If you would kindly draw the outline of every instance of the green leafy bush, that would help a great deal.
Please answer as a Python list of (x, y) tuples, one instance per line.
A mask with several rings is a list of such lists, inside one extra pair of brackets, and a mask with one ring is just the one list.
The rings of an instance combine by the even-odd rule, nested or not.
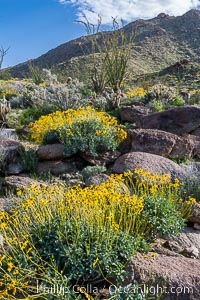
[(178, 95), (176, 97), (171, 103), (173, 106), (182, 106), (186, 103), (185, 102), (182, 96)]
[[(4, 294), (10, 295), (10, 299), (15, 299), (16, 293), (22, 292), (22, 299), (31, 298), (31, 294), (37, 296), (36, 283), (47, 285), (58, 282), (69, 288), (75, 284), (80, 286), (88, 281), (98, 287), (107, 278), (111, 280), (116, 284), (123, 280), (124, 270), (124, 265), (136, 251), (146, 249), (146, 242), (133, 229), (137, 223), (142, 207), (143, 200), (135, 195), (131, 196), (128, 191), (124, 192), (119, 186), (123, 183), (119, 175), (96, 187), (82, 188), (78, 186), (68, 189), (63, 185), (33, 185), (17, 192), (18, 200), (12, 214), (0, 213), (0, 227), (6, 243), (9, 248), (9, 253), (5, 251), (1, 257), (0, 278), (2, 285), (0, 292), (1, 299), (5, 299)], [(49, 291), (41, 291), (45, 299), (49, 299)]]
[(21, 165), (24, 172), (32, 172), (36, 171), (38, 160), (36, 153), (34, 149), (27, 149), (29, 150), (21, 151), (19, 152)]
[[(187, 203), (183, 207), (179, 197), (179, 181), (171, 182), (169, 176), (165, 174), (161, 176), (140, 170), (134, 170), (137, 177), (133, 179), (133, 173), (129, 172), (118, 175), (110, 175), (109, 179), (97, 186), (82, 188), (78, 186), (67, 188), (64, 184), (32, 185), (17, 192), (17, 201), (14, 208), (10, 212), (0, 212), (0, 229), (6, 245), (0, 257), (0, 280), (1, 284), (0, 295), (1, 299), (23, 299), (52, 299), (74, 299), (74, 293), (70, 289), (74, 285), (81, 286), (88, 283), (101, 288), (105, 284), (114, 284), (119, 286), (123, 283), (124, 275), (124, 266), (136, 251), (149, 251), (148, 242), (152, 241), (155, 237), (178, 232), (184, 224), (183, 217)], [(69, 295), (57, 295), (51, 290), (42, 290), (39, 296), (37, 289), (36, 283), (47, 285), (61, 284), (70, 290)], [(110, 299), (122, 300), (131, 298), (122, 293), (112, 294)], [(82, 295), (87, 299), (94, 299), (85, 291)], [(135, 299), (139, 299), (139, 295), (135, 294)]]
[(89, 150), (90, 154), (96, 156), (98, 151), (114, 150), (118, 147), (118, 142), (113, 134), (112, 127), (106, 128), (102, 123), (95, 120), (86, 120), (77, 122), (70, 125), (66, 125), (58, 128), (59, 135), (59, 139), (65, 146), (65, 152), (68, 154), (73, 154), (79, 151), (84, 152)]
[(153, 100), (156, 100), (161, 101), (166, 104), (172, 101), (176, 98), (176, 89), (172, 87), (168, 87), (162, 84), (157, 84), (155, 85), (149, 89), (145, 96), (147, 102), (149, 102)]
[[(125, 264), (135, 252), (135, 249), (139, 248), (139, 238), (138, 240), (126, 234), (122, 231), (116, 232), (113, 231), (113, 238), (110, 237), (111, 232), (108, 232), (102, 229), (101, 237), (101, 241), (105, 241), (105, 243), (100, 243), (99, 236), (99, 229), (96, 225), (75, 220), (65, 220), (65, 222), (59, 218), (54, 218), (50, 224), (48, 220), (43, 225), (38, 227), (41, 237), (39, 240), (37, 232), (34, 227), (35, 234), (32, 235), (33, 242), (43, 260), (49, 263), (51, 258), (58, 272), (64, 274), (72, 284), (88, 282), (97, 282), (102, 279), (101, 270), (105, 277), (112, 278), (117, 282), (123, 280), (124, 271), (123, 268)], [(75, 233), (77, 236), (76, 243), (74, 239)], [(99, 263), (94, 264), (97, 257)], [(106, 241), (110, 240), (110, 246)], [(100, 263), (101, 271), (98, 266)]]
[(191, 95), (190, 99), (186, 102), (189, 102), (187, 103), (191, 105), (198, 104), (200, 103), (200, 90), (196, 90), (192, 92)]
[(55, 111), (56, 111), (56, 107), (52, 105), (46, 105), (44, 106), (33, 106), (22, 110), (20, 115), (17, 118), (15, 125), (14, 124), (15, 128), (16, 128), (20, 129), (29, 124), (29, 123), (39, 119), (41, 116), (46, 115)]
[(57, 111), (57, 112), (42, 117), (37, 121), (29, 126), (32, 134), (32, 138), (36, 140), (36, 142), (45, 144), (50, 140), (55, 138), (65, 145), (65, 150), (67, 154), (73, 154), (79, 151), (83, 152), (88, 151), (95, 156), (100, 151), (111, 150), (115, 150), (121, 141), (126, 138), (127, 134), (118, 124), (116, 119), (103, 112), (96, 112), (93, 108), (88, 106), (89, 107), (81, 108), (74, 110), (70, 109), (66, 111), (62, 112)]
[(147, 221), (150, 231), (151, 239), (152, 237), (154, 238), (166, 236), (173, 234), (175, 235), (179, 233), (182, 228), (184, 227), (185, 223), (180, 212), (177, 208), (177, 204), (176, 203), (172, 203), (165, 198), (154, 197), (148, 196), (150, 197), (145, 197), (144, 202), (144, 207), (143, 216)]
[(11, 75), (10, 75), (9, 71), (5, 70), (0, 70), (0, 80), (7, 80), (11, 79)]
[(44, 82), (44, 75), (42, 69), (38, 66), (34, 66), (30, 60), (28, 66), (29, 67), (29, 71), (31, 75), (31, 77), (33, 81), (36, 85), (38, 85)]
[(94, 166), (88, 166), (83, 169), (81, 173), (84, 179), (86, 179), (92, 176), (95, 176), (106, 171), (106, 167), (105, 166), (101, 166), (98, 165)]
[(150, 103), (153, 112), (160, 112), (164, 110), (164, 106), (161, 100), (158, 100), (154, 99), (153, 101), (152, 99), (151, 105)]

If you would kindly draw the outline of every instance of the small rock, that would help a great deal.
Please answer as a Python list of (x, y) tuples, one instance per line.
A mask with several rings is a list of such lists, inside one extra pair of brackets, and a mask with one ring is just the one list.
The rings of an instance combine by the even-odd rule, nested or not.
[(47, 161), (39, 162), (37, 168), (37, 172), (40, 173), (47, 173), (49, 172), (54, 175), (57, 176), (63, 173), (70, 172), (74, 172), (76, 171), (76, 167), (73, 162), (64, 162), (60, 160), (50, 160), (52, 161)]
[(95, 157), (87, 153), (80, 153), (79, 155), (83, 158), (88, 162), (92, 164), (93, 165), (107, 165), (113, 163), (121, 154), (120, 152), (116, 150), (117, 151), (109, 151), (101, 153), (99, 153), (97, 157)]
[(200, 225), (200, 204), (196, 202), (193, 202), (192, 205), (192, 210), (189, 218), (188, 219), (190, 222), (195, 223)]
[(18, 174), (22, 172), (22, 167), (20, 161), (20, 157), (19, 153), (25, 150), (22, 144), (14, 140), (10, 139), (6, 139), (0, 138), (0, 151), (1, 159), (2, 163), (0, 167), (2, 172), (9, 174)]
[(39, 184), (43, 182), (39, 182), (28, 177), (16, 176), (7, 176), (9, 177), (5, 177), (2, 183), (2, 189), (4, 193), (7, 191), (11, 191), (16, 192), (17, 189), (21, 189), (21, 188), (30, 186), (32, 184)]
[(85, 184), (86, 186), (93, 185), (99, 185), (104, 182), (109, 178), (109, 176), (105, 174), (99, 174), (95, 176), (92, 176), (88, 178), (85, 180)]
[(13, 163), (7, 165), (5, 173), (8, 175), (17, 175), (23, 172), (23, 169), (21, 163), (17, 162), (19, 163), (15, 163), (11, 164)]
[(10, 208), (12, 204), (13, 200), (12, 198), (0, 198), (0, 211), (9, 211)]
[(194, 246), (190, 246), (192, 247), (184, 248), (183, 251), (180, 253), (186, 257), (198, 259), (196, 258), (199, 258), (199, 250)]
[(184, 253), (184, 249), (196, 249), (198, 250), (194, 250), (194, 253), (200, 252), (200, 231), (198, 231), (192, 228), (188, 227), (187, 227), (183, 229), (178, 235), (167, 238), (168, 242), (172, 244), (176, 243), (178, 246), (179, 247), (183, 249), (180, 252), (182, 254)]
[(0, 138), (8, 139), (12, 139), (17, 138), (16, 130), (15, 129), (7, 128), (1, 128), (0, 133)]
[(174, 241), (169, 240), (165, 242), (161, 245), (164, 247), (174, 252), (180, 253), (183, 249), (176, 241)]
[(56, 144), (51, 144), (43, 145), (39, 147), (36, 153), (38, 157), (39, 160), (53, 160), (62, 159), (66, 157), (65, 152), (64, 154), (65, 146), (63, 145), (58, 143)]
[(62, 180), (65, 181), (66, 185), (69, 187), (77, 185), (82, 186), (82, 187), (86, 185), (85, 184), (82, 180), (82, 177), (79, 172), (73, 172), (75, 173), (70, 173), (62, 174), (58, 177)]
[(200, 230), (200, 224), (194, 223), (193, 228), (197, 230)]

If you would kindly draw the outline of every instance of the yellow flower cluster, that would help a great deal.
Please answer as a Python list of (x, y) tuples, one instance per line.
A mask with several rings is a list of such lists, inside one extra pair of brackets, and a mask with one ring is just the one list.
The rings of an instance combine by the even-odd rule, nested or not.
[(151, 172), (145, 171), (142, 169), (135, 169), (134, 172), (140, 178), (140, 182), (142, 182), (149, 185), (149, 186), (158, 185), (166, 185), (169, 187), (171, 187), (178, 188), (180, 184), (179, 183), (179, 179), (177, 178), (175, 178), (174, 182), (172, 182), (169, 174), (157, 175), (159, 174), (152, 174)]
[[(102, 238), (102, 232), (107, 231), (108, 244), (112, 241), (113, 236), (117, 236), (121, 232), (130, 235), (145, 234), (146, 227), (145, 222), (141, 217), (144, 210), (144, 200), (146, 196), (157, 197), (167, 197), (167, 201), (177, 201), (176, 192), (179, 186), (179, 181), (171, 182), (170, 177), (166, 174), (159, 176), (137, 168), (134, 173), (138, 176), (132, 190), (130, 183), (133, 178), (133, 173), (129, 171), (123, 174), (117, 175), (110, 175), (108, 180), (96, 186), (91, 186), (84, 188), (77, 186), (67, 188), (64, 184), (36, 185), (32, 185), (17, 192), (18, 201), (11, 214), (4, 212), (0, 212), (0, 228), (6, 244), (10, 250), (9, 254), (5, 250), (0, 257), (0, 282), (2, 282), (0, 289), (0, 299), (6, 299), (8, 295), (17, 293), (26, 290), (28, 284), (34, 276), (34, 270), (25, 270), (20, 267), (19, 261), (14, 258), (21, 255), (27, 262), (33, 259), (32, 255), (36, 255), (37, 250), (32, 242), (31, 230), (37, 227), (38, 235), (41, 239), (39, 226), (46, 226), (46, 224), (51, 224), (54, 219), (58, 219), (63, 225), (72, 220), (77, 224), (77, 232), (75, 232), (73, 243), (79, 238), (79, 233), (80, 223), (87, 228), (91, 228), (92, 232), (99, 243), (106, 243)], [(190, 196), (187, 201), (179, 200), (180, 207), (182, 207), (183, 215), (189, 214), (191, 210), (191, 204), (196, 200)], [(98, 252), (96, 258), (92, 264), (93, 268), (98, 262)], [(45, 271), (42, 266), (37, 265), (41, 272)], [(155, 254), (151, 254), (150, 258), (154, 258)], [(90, 296), (85, 294), (86, 298), (91, 299)]]
[[(44, 225), (51, 222), (56, 217), (66, 224), (66, 220), (76, 220), (77, 224), (84, 224), (96, 229), (94, 234), (99, 237), (99, 242), (101, 242), (102, 230), (106, 230), (110, 235), (110, 242), (113, 235), (116, 235), (123, 230), (126, 234), (133, 233), (137, 225), (137, 220), (143, 209), (143, 198), (131, 193), (125, 185), (123, 175), (111, 175), (107, 181), (97, 186), (91, 186), (83, 189), (79, 185), (68, 189), (64, 184), (40, 185), (32, 185), (26, 188), (22, 192), (18, 189), (18, 202), (15, 209), (12, 210), (12, 214), (0, 213), (0, 224), (5, 222), (7, 226), (2, 229), (2, 233), (13, 257), (10, 261), (6, 252), (0, 258), (0, 281), (7, 282), (7, 285), (3, 284), (1, 288), (0, 297), (2, 299), (8, 295), (13, 295), (27, 288), (24, 284), (24, 280), (30, 279), (29, 275), (23, 276), (24, 270), (20, 268), (18, 260), (14, 260), (17, 253), (29, 262), (32, 251), (36, 251), (34, 246), (31, 242), (31, 228), (39, 224)], [(98, 262), (98, 257), (93, 263), (94, 267)], [(1, 265), (4, 261), (4, 271)]]
[[(72, 125), (73, 123), (88, 120), (94, 120), (99, 121), (103, 124), (105, 132), (110, 127), (116, 130), (116, 137), (119, 142), (126, 138), (127, 134), (124, 130), (120, 128), (115, 118), (110, 116), (103, 112), (99, 112), (95, 111), (92, 107), (89, 106), (84, 108), (79, 108), (75, 110), (71, 109), (61, 112), (60, 110), (45, 116), (42, 116), (39, 120), (35, 122), (30, 124), (30, 130), (32, 137), (37, 143), (41, 143), (46, 133), (51, 130), (56, 130), (60, 127), (64, 125)], [(97, 130), (96, 135), (103, 134), (104, 133)]]
[[(61, 218), (65, 219), (67, 214), (68, 217), (75, 217), (83, 222), (89, 223), (87, 222), (98, 224), (99, 228), (102, 227), (125, 230), (130, 231), (134, 226), (135, 218), (143, 211), (143, 198), (139, 197), (135, 194), (130, 195), (129, 189), (125, 186), (123, 176), (124, 175), (111, 175), (107, 181), (98, 186), (87, 187), (83, 189), (79, 186), (66, 189), (64, 185), (53, 185), (49, 186), (43, 185), (32, 185), (23, 191), (23, 195), (18, 191), (22, 198), (20, 205), (20, 207), (27, 213), (22, 216), (20, 213), (13, 221), (17, 227), (16, 219), (20, 219), (28, 223), (30, 222), (30, 215), (32, 221), (43, 224), (47, 218), (57, 215)], [(21, 246), (25, 249), (26, 242)], [(20, 220), (18, 220), (19, 225)]]
[(143, 96), (147, 93), (146, 92), (143, 88), (137, 87), (135, 89), (129, 90), (129, 91), (125, 93), (125, 97), (129, 98), (136, 97), (145, 97)]
[(200, 92), (200, 90), (191, 90), (190, 93), (191, 96), (197, 94), (199, 94)]

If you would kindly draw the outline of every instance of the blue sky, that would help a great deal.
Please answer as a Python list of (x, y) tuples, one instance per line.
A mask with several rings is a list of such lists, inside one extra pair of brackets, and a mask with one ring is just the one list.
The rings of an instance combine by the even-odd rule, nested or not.
[(3, 67), (11, 66), (32, 58), (36, 58), (51, 49), (70, 40), (86, 34), (84, 27), (74, 21), (82, 18), (82, 15), (86, 15), (90, 22), (95, 23), (99, 13), (102, 17), (102, 23), (107, 26), (111, 23), (112, 17), (117, 17), (123, 20), (125, 23), (133, 21), (138, 18), (149, 18), (154, 17), (162, 11), (171, 15), (180, 15), (193, 8), (200, 8), (200, 0), (108, 0), (0, 0), (0, 45), (5, 48), (10, 47), (9, 51), (4, 60)]
[(72, 7), (66, 7), (60, 4), (55, 0), (0, 0), (0, 44), (5, 48), (10, 47), (10, 49), (4, 60), (4, 67), (17, 64), (31, 58), (35, 58), (60, 44), (85, 34), (84, 28), (78, 24), (74, 22), (76, 18), (74, 10)]

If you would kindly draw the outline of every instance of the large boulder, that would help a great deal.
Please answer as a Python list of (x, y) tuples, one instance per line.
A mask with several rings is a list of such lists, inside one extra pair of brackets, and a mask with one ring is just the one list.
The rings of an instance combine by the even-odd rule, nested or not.
[(136, 129), (134, 130), (129, 130), (128, 133), (129, 137), (127, 137), (131, 139), (131, 152), (145, 152), (155, 154), (166, 157), (171, 158), (177, 158), (181, 159), (186, 157), (190, 158), (192, 155), (194, 146), (188, 137), (183, 137), (183, 138), (171, 133), (159, 130), (153, 129)]
[(128, 105), (126, 106), (122, 106), (120, 109), (120, 116), (123, 121), (125, 121), (133, 123), (137, 123), (139, 119), (140, 116), (144, 116), (148, 114), (150, 110), (149, 108), (143, 105)]
[(154, 241), (151, 245), (151, 251), (153, 251), (157, 253), (166, 255), (171, 256), (179, 256), (180, 254), (186, 257), (189, 257), (195, 259), (200, 259), (200, 230), (196, 230), (190, 227), (185, 227), (179, 234), (175, 236), (174, 235), (167, 237), (166, 236), (164, 240), (160, 238)]
[(24, 148), (22, 144), (14, 140), (10, 139), (0, 138), (0, 170), (4, 173), (5, 173), (9, 175), (15, 175), (20, 173), (23, 171), (22, 168), (20, 161), (20, 152), (22, 153), (24, 150)]
[(146, 171), (160, 175), (165, 174), (170, 174), (170, 176), (172, 180), (175, 178), (183, 179), (187, 176), (186, 175), (185, 171), (179, 165), (167, 158), (153, 154), (142, 152), (133, 152), (122, 155), (115, 162), (113, 168), (113, 172), (118, 173), (123, 173), (129, 170), (134, 172), (134, 169), (142, 168), (145, 172)]
[(200, 126), (200, 106), (184, 106), (182, 107), (177, 107), (164, 111), (147, 115), (146, 116), (142, 115), (139, 117), (136, 125), (140, 128), (158, 129), (161, 130), (173, 133), (179, 135), (181, 135), (192, 132)]
[(125, 285), (129, 284), (135, 280), (139, 283), (140, 290), (147, 290), (147, 286), (149, 291), (149, 296), (154, 297), (151, 299), (156, 299), (155, 294), (162, 296), (158, 299), (167, 300), (200, 300), (200, 260), (196, 260), (191, 258), (187, 258), (181, 255), (171, 255), (158, 254), (151, 252), (147, 254), (141, 254), (139, 253), (133, 257), (130, 263), (126, 267), (127, 275), (124, 284)]

